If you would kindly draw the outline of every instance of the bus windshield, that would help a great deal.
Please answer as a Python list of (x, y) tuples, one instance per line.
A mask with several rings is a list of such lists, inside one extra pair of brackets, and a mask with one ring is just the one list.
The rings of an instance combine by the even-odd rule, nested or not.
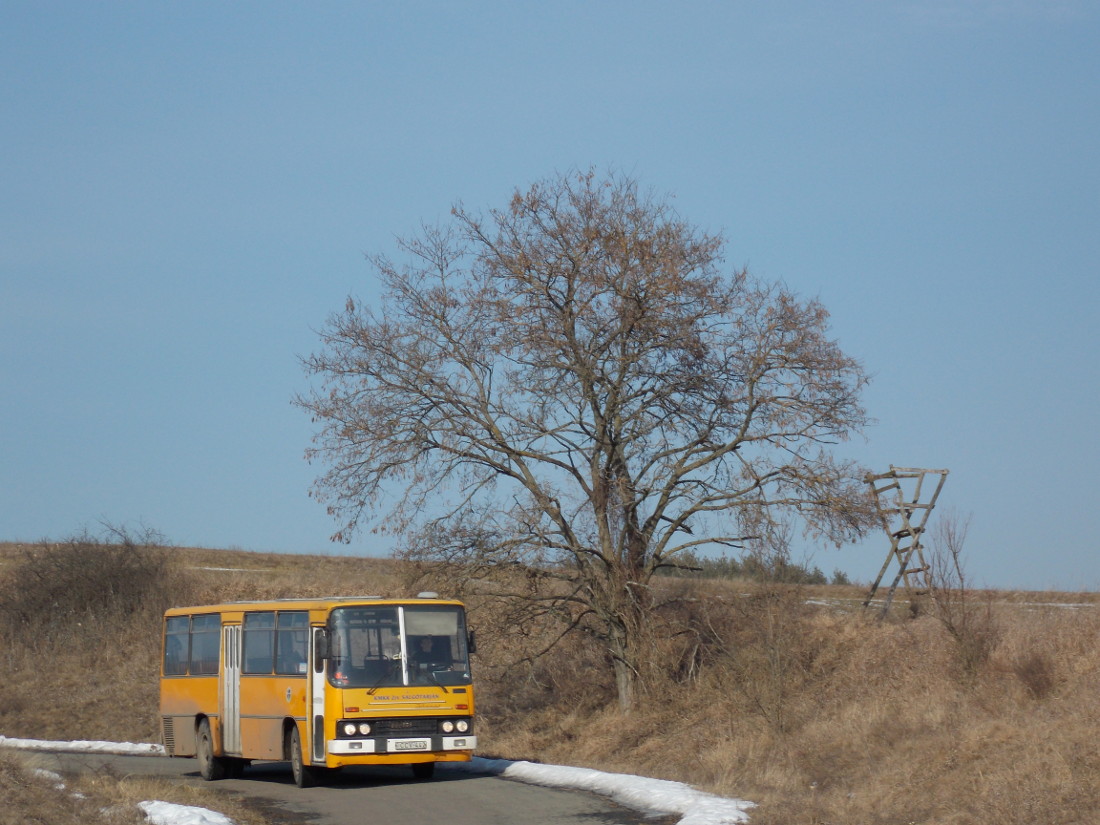
[(333, 610), (329, 622), (331, 654), (328, 664), (328, 678), (334, 686), (376, 688), (415, 685), (462, 685), (470, 682), (465, 623), (462, 608), (450, 605), (381, 605), (342, 607)]

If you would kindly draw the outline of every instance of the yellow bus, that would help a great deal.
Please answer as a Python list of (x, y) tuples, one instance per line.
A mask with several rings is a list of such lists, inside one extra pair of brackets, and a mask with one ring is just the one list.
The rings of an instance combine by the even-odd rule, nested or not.
[(204, 780), (238, 777), (252, 760), (290, 761), (295, 784), (304, 788), (320, 780), (326, 771), (350, 765), (410, 765), (416, 778), (431, 778), (436, 762), (469, 761), (476, 746), (474, 697), (468, 658), (475, 646), (462, 603), (425, 592), (415, 599), (352, 597), (244, 602), (170, 609), (164, 614), (160, 702), (161, 738), (169, 756), (196, 757)]

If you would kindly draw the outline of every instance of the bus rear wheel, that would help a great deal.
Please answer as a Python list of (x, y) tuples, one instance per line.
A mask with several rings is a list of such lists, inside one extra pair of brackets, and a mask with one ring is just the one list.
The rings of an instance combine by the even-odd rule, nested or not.
[(199, 722), (197, 733), (197, 756), (201, 777), (207, 781), (222, 780), (226, 775), (226, 764), (225, 760), (214, 755), (213, 740), (209, 720), (204, 719)]
[(299, 731), (295, 725), (289, 732), (289, 748), (291, 767), (295, 785), (300, 788), (312, 787), (317, 782), (317, 773), (315, 769), (305, 763)]

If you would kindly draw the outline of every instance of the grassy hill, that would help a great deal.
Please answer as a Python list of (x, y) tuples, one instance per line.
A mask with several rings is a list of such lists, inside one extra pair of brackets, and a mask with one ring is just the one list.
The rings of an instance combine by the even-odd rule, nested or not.
[[(475, 594), (466, 596), (480, 645), (474, 662), (479, 701), (479, 741), (483, 755), (578, 765), (680, 780), (710, 791), (755, 800), (755, 825), (846, 823), (1059, 824), (1100, 822), (1100, 597), (1094, 593), (955, 592), (947, 615), (927, 603), (912, 611), (904, 601), (883, 621), (859, 608), (863, 593), (856, 587), (780, 585), (733, 579), (669, 579), (660, 583), (673, 598), (661, 616), (645, 669), (641, 703), (629, 716), (618, 712), (601, 651), (583, 637), (569, 638), (546, 656), (529, 658), (555, 631), (551, 626), (516, 627), (496, 603)], [(431, 585), (430, 574), (389, 560), (283, 555), (191, 548), (127, 547), (89, 540), (34, 547), (0, 544), (0, 639), (5, 675), (0, 714), (0, 732), (9, 736), (155, 741), (159, 615), (167, 605), (240, 599), (363, 593), (405, 596)]]

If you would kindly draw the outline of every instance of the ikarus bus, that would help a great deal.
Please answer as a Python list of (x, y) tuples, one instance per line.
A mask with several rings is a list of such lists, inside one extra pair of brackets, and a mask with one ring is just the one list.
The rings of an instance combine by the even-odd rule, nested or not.
[(417, 778), (431, 778), (436, 762), (469, 761), (476, 746), (474, 697), (469, 659), (475, 643), (461, 603), (424, 592), (416, 599), (350, 597), (244, 602), (170, 609), (164, 614), (160, 709), (162, 738), (169, 756), (196, 757), (204, 780), (237, 777), (254, 760), (290, 761), (295, 783), (302, 788), (323, 779), (325, 772), (346, 766), (408, 764)]

